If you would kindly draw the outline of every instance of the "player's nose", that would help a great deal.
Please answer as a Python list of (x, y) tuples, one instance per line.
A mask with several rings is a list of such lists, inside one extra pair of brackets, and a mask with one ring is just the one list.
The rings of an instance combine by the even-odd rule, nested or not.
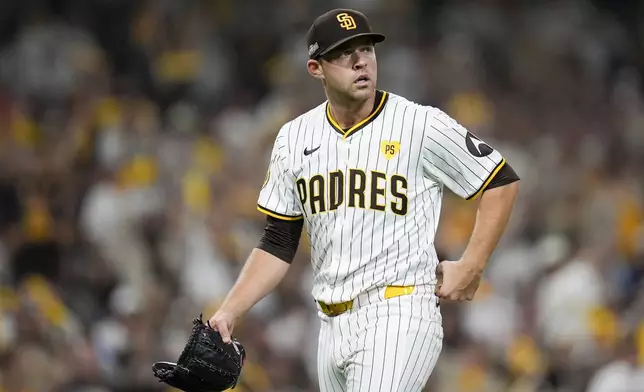
[(354, 69), (357, 70), (361, 70), (365, 68), (367, 64), (366, 59), (362, 56), (359, 54), (357, 54), (354, 63)]

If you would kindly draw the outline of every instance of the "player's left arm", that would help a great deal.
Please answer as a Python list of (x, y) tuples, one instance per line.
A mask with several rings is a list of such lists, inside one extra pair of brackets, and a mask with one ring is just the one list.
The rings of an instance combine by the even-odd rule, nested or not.
[(467, 246), (460, 260), (456, 261), (444, 261), (439, 264), (437, 270), (438, 284), (437, 291), (438, 297), (455, 300), (472, 299), (478, 286), (482, 272), (499, 241), (506, 227), (518, 193), (519, 177), (501, 153), (480, 138), (474, 135), (442, 111), (435, 109), (429, 116), (425, 124), (423, 154), (424, 168), (427, 174), (446, 186), (456, 194), (467, 200), (480, 199), (474, 228)]
[(518, 192), (520, 179), (507, 161), (502, 169), (494, 175), (493, 179), (483, 191), (481, 195), (474, 226), (469, 242), (462, 256), (461, 260), (478, 274), (482, 272), (499, 241), (508, 223)]
[(460, 260), (455, 262), (447, 261), (440, 262), (437, 268), (439, 283), (437, 290), (438, 297), (450, 300), (472, 300), (479, 286), (482, 274), (507, 225), (515, 202), (519, 187), (519, 179), (508, 163), (495, 175), (490, 183), (482, 192), (472, 233)]

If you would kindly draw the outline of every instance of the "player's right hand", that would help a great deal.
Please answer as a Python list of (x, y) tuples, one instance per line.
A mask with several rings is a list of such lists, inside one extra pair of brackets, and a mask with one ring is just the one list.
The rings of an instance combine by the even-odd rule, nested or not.
[(230, 312), (229, 312), (224, 309), (220, 309), (209, 319), (209, 323), (210, 327), (218, 331), (222, 338), (223, 342), (228, 343), (231, 341), (231, 337), (235, 324), (236, 316)]

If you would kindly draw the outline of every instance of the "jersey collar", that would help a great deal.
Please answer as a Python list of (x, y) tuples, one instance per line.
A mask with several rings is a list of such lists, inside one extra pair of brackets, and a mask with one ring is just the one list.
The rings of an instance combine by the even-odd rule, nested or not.
[(376, 98), (374, 101), (374, 106), (370, 114), (366, 118), (349, 128), (343, 129), (332, 117), (329, 103), (326, 104), (326, 116), (327, 120), (332, 127), (346, 139), (350, 135), (360, 130), (370, 123), (383, 111), (385, 104), (388, 99), (389, 95), (386, 91), (376, 90)]

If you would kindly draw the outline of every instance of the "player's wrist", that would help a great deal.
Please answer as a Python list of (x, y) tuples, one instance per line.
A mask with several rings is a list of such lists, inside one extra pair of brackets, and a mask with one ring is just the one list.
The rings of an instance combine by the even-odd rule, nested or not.
[(222, 306), (219, 310), (219, 312), (227, 314), (229, 318), (235, 320), (241, 317), (246, 311), (244, 307), (239, 304), (231, 303), (227, 303), (229, 304), (222, 304)]
[(479, 257), (469, 257), (464, 255), (460, 261), (466, 268), (469, 272), (477, 274), (481, 274), (483, 271), (487, 261), (485, 258)]

